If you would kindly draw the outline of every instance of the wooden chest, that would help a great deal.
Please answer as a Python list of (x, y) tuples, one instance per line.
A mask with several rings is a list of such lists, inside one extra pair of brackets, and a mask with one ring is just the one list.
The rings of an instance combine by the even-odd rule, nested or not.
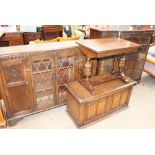
[(58, 37), (62, 37), (63, 33), (63, 26), (61, 25), (43, 25), (42, 28), (42, 34), (43, 40), (50, 40)]
[(8, 33), (4, 33), (0, 40), (0, 47), (9, 46), (23, 45), (23, 37), (22, 33), (16, 32), (6, 32)]
[(136, 83), (130, 79), (130, 83), (125, 83), (121, 78), (117, 78), (112, 80), (111, 80), (101, 84), (94, 86), (96, 94), (97, 95), (92, 95), (88, 90), (77, 81), (69, 82), (66, 86), (68, 90), (67, 93), (67, 111), (68, 113), (72, 118), (77, 126), (78, 127), (79, 127), (83, 126), (100, 118), (115, 111), (125, 107), (129, 105), (128, 104), (133, 85)]

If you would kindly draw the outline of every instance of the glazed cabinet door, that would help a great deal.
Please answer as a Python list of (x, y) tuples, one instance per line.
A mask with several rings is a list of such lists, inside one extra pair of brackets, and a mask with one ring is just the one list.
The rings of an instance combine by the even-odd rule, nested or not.
[(36, 109), (40, 109), (45, 108), (52, 107), (54, 106), (56, 102), (55, 97), (55, 63), (54, 54), (51, 53), (48, 55), (49, 54), (45, 55), (35, 56), (31, 58), (32, 77), (32, 81), (34, 97), (34, 101)]
[(74, 48), (76, 49), (61, 50), (57, 52), (55, 60), (56, 70), (56, 96), (57, 104), (64, 104), (66, 101), (66, 89), (65, 84), (76, 79), (76, 76), (78, 72), (77, 58), (79, 53), (78, 49)]
[(11, 117), (17, 115), (19, 114), (17, 113), (23, 114), (31, 111), (32, 110), (34, 105), (33, 102), (32, 90), (30, 72), (30, 68), (28, 60), (24, 59), (11, 59), (13, 60), (8, 60), (1, 62), (1, 86), (3, 87), (3, 91), (2, 93), (4, 97), (5, 102), (8, 114), (8, 118), (9, 116)]

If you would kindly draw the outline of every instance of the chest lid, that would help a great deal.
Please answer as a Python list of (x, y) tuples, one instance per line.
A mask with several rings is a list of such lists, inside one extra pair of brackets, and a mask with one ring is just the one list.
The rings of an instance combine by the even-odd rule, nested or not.
[(94, 85), (95, 95), (94, 95), (83, 86), (80, 82), (76, 81), (68, 82), (70, 83), (66, 84), (66, 87), (70, 93), (74, 96), (77, 101), (82, 104), (83, 103), (93, 102), (94, 101), (102, 98), (112, 94), (117, 93), (117, 92), (128, 88), (133, 86), (136, 83), (132, 80), (128, 83), (126, 83), (123, 79), (119, 78), (115, 78), (117, 79), (113, 79), (100, 84)]

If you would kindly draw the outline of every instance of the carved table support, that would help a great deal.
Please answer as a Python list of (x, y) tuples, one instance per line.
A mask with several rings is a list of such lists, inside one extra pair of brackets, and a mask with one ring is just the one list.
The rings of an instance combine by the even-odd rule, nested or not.
[(89, 78), (92, 74), (91, 69), (92, 66), (90, 62), (90, 58), (88, 57), (87, 56), (87, 60), (85, 64), (84, 71), (84, 75), (86, 78), (85, 79), (81, 79), (79, 82), (93, 94), (95, 94), (93, 86), (92, 86)]
[(130, 78), (127, 77), (124, 73), (125, 62), (126, 60), (125, 61), (125, 56), (122, 56), (119, 63), (119, 74), (127, 84), (128, 82), (129, 84)]
[(125, 56), (122, 56), (119, 63), (119, 71), (120, 73), (124, 71), (125, 63)]
[(88, 83), (89, 79), (90, 75), (91, 77), (91, 67), (90, 58), (87, 58), (87, 59), (84, 70), (84, 75), (86, 76), (86, 80)]

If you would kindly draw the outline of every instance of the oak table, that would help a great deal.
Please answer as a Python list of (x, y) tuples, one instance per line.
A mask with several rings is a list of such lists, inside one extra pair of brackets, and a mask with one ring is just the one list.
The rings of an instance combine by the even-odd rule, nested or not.
[[(93, 92), (93, 89), (90, 81), (89, 78), (91, 75), (94, 76), (96, 72), (97, 68), (97, 62), (96, 64), (97, 58), (101, 58), (111, 56), (121, 55), (121, 58), (119, 64), (119, 72), (121, 72), (120, 76), (121, 74), (124, 78), (123, 72), (122, 74), (125, 64), (125, 59), (124, 54), (133, 53), (133, 52), (137, 52), (140, 46), (140, 45), (123, 39), (117, 38), (111, 38), (109, 39), (89, 39), (78, 41), (77, 43), (82, 52), (87, 58), (87, 59), (84, 70), (84, 74), (86, 77), (86, 79), (84, 79), (80, 80), (81, 83), (86, 86), (89, 90)], [(90, 61), (92, 58), (94, 62), (92, 64), (94, 65), (91, 65)], [(116, 71), (114, 70), (111, 72), (115, 73)], [(93, 71), (94, 73), (90, 72)], [(99, 83), (101, 83), (100, 80)], [(91, 68), (92, 66), (92, 70)]]

